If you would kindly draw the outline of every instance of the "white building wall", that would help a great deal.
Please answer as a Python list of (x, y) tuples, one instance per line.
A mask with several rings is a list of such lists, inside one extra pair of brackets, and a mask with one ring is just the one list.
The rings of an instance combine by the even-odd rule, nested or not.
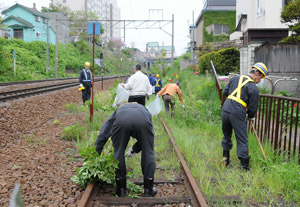
[[(65, 6), (68, 6), (71, 10), (72, 11), (86, 11), (90, 12), (90, 11), (96, 14), (100, 20), (106, 20), (102, 22), (101, 21), (102, 26), (104, 29), (103, 39), (109, 40), (111, 31), (110, 24), (109, 20), (111, 16), (113, 20), (120, 20), (120, 9), (117, 4), (117, 0), (52, 0), (52, 3), (55, 5), (59, 3)], [(120, 29), (120, 25), (118, 24), (113, 24), (112, 38), (115, 39), (120, 39), (121, 34)], [(113, 14), (111, 15), (110, 12), (110, 4), (114, 5), (113, 6)]]

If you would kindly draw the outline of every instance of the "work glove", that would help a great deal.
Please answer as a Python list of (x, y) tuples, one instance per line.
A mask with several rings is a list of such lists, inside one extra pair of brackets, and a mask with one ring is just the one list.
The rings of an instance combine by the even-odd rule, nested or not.
[(185, 105), (183, 104), (182, 103), (182, 108), (185, 109)]
[(81, 84), (80, 83), (79, 88), (83, 87), (83, 84)]
[(128, 157), (132, 157), (136, 155), (137, 153), (134, 152), (132, 147), (129, 147), (131, 148), (127, 151), (125, 156)]
[(247, 117), (248, 120), (254, 122), (255, 121), (255, 117), (251, 118)]

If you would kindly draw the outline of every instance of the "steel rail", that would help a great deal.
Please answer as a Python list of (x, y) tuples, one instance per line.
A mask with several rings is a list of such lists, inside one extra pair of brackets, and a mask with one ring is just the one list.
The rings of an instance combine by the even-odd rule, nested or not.
[[(34, 95), (45, 93), (49, 92), (63, 89), (73, 87), (78, 86), (78, 82), (76, 81), (77, 82), (65, 83), (64, 83), (56, 85), (50, 85), (33, 88), (17, 90), (4, 92), (0, 93), (0, 102), (4, 102), (9, 100), (13, 100), (19, 98), (23, 98)], [(108, 77), (104, 77), (103, 81), (104, 80), (114, 79), (118, 77), (119, 76), (110, 76)], [(102, 78), (97, 78), (99, 79), (95, 79), (95, 83), (96, 82), (102, 81)]]
[(182, 167), (188, 179), (189, 183), (191, 186), (195, 199), (196, 203), (192, 206), (206, 207), (208, 206), (202, 193), (201, 192), (200, 188), (197, 185), (196, 181), (193, 176), (190, 170), (189, 169), (187, 164), (183, 156), (177, 146), (174, 139), (172, 134), (168, 128), (164, 120), (160, 117), (162, 123), (165, 129), (176, 152), (178, 157), (179, 157)]
[(0, 86), (4, 86), (17, 85), (27, 84), (36, 83), (46, 82), (59, 81), (69, 80), (78, 79), (77, 76), (75, 79), (75, 77), (73, 78), (66, 78), (54, 79), (50, 79), (36, 80), (24, 81), (8, 82), (0, 82)]

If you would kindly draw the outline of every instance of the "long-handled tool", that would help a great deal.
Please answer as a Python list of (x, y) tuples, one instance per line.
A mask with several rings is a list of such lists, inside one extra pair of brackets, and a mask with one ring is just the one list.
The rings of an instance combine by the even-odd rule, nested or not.
[(262, 146), (258, 136), (253, 124), (253, 121), (250, 121), (250, 123), (254, 132), (259, 145), (261, 151), (264, 157), (264, 160), (268, 160), (267, 159), (266, 157)]

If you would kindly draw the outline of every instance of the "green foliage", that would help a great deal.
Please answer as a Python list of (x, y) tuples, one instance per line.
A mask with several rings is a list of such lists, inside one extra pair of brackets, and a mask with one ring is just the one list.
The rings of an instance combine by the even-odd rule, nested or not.
[(207, 69), (209, 71), (211, 70), (211, 66), (210, 61), (212, 60), (214, 64), (216, 70), (219, 75), (228, 75), (228, 74), (233, 72), (235, 73), (239, 72), (239, 68), (240, 60), (239, 62), (240, 55), (240, 51), (235, 48), (230, 48), (226, 49), (223, 49), (216, 52), (212, 52), (202, 56), (199, 59), (199, 64), (198, 69), (200, 73), (204, 73)]
[(290, 94), (288, 93), (284, 90), (281, 91), (277, 93), (274, 93), (274, 95), (283, 96), (288, 97), (292, 97), (293, 95), (294, 94)]
[[(299, 36), (300, 34), (300, 21), (299, 23), (300, 15), (300, 0), (290, 0), (288, 3), (288, 5), (285, 5), (281, 13), (281, 22), (284, 23), (288, 23), (289, 25), (290, 30), (294, 33), (295, 36)], [(290, 38), (294, 40), (299, 40), (299, 37), (295, 38)]]
[(203, 13), (204, 26), (203, 29), (203, 43), (209, 42), (213, 42), (220, 41), (229, 40), (229, 35), (222, 34), (222, 35), (215, 36), (213, 33), (213, 32), (209, 34), (206, 30), (206, 27), (210, 26), (214, 24), (218, 24), (227, 25), (229, 26), (229, 33), (230, 33), (234, 32), (235, 28), (236, 15), (236, 11), (207, 11)]
[(64, 129), (61, 137), (66, 140), (78, 140), (83, 139), (83, 138), (85, 134), (85, 127), (79, 125), (79, 123), (76, 123), (76, 124), (69, 126), (65, 128)]
[(77, 175), (71, 177), (72, 181), (84, 188), (91, 182), (104, 182), (110, 184), (114, 183), (115, 179), (115, 171), (118, 165), (118, 161), (114, 158), (112, 145), (106, 144), (102, 153), (100, 157), (96, 151), (96, 146), (83, 148), (79, 153), (84, 161), (83, 166), (80, 168), (76, 169)]

